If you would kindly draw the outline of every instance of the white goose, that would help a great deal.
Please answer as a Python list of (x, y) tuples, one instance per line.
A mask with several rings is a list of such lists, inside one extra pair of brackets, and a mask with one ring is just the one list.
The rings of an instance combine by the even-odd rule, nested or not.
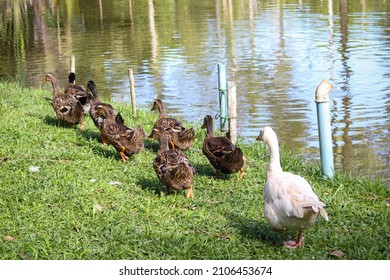
[(324, 208), (325, 204), (319, 200), (317, 196), (313, 191), (311, 185), (302, 177), (288, 172), (284, 172), (280, 164), (280, 159), (278, 139), (274, 130), (270, 127), (264, 127), (260, 133), (256, 140), (265, 142), (270, 151), (270, 162), (267, 171), (267, 180), (263, 191), (264, 207), (264, 214), (271, 224), (272, 228), (277, 231), (290, 230), (299, 232), (297, 241), (285, 241), (284, 245), (289, 248), (300, 248), (302, 245), (302, 234), (303, 230), (313, 225), (316, 221), (319, 213), (325, 220), (328, 220), (328, 215)]

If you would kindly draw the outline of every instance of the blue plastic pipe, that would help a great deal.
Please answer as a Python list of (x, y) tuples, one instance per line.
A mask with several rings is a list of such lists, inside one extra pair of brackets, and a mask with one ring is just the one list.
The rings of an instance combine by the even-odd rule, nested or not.
[(319, 84), (316, 90), (316, 99), (315, 99), (317, 111), (317, 116), (318, 126), (320, 154), (321, 166), (322, 175), (324, 179), (333, 178), (334, 174), (333, 151), (332, 143), (331, 126), (330, 116), (329, 101), (329, 93), (333, 87), (328, 81), (324, 80)]
[(228, 106), (227, 102), (228, 102), (227, 90), (226, 73), (226, 69), (224, 64), (218, 64), (218, 77), (219, 93), (219, 97), (220, 115), (219, 113), (220, 121), (220, 129), (223, 133), (224, 132), (228, 131)]

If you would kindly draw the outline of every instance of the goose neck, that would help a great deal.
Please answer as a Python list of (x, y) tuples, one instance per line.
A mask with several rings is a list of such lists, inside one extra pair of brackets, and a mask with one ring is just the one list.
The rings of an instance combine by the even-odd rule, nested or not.
[(270, 162), (267, 171), (267, 176), (280, 172), (282, 172), (282, 169), (280, 163), (280, 158), (279, 145), (277, 141), (278, 140), (274, 141), (270, 141), (267, 143), (270, 151)]

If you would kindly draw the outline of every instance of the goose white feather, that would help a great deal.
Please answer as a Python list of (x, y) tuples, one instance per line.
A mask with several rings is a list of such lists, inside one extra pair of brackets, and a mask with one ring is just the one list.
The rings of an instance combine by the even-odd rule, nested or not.
[(266, 127), (261, 130), (259, 135), (255, 140), (264, 141), (270, 151), (270, 162), (267, 171), (267, 180), (263, 191), (264, 207), (264, 214), (267, 219), (275, 230), (293, 230), (299, 232), (298, 241), (285, 241), (285, 246), (291, 248), (298, 248), (302, 246), (302, 231), (315, 223), (319, 214), (326, 220), (328, 220), (328, 215), (324, 208), (325, 204), (319, 200), (318, 196), (314, 192), (310, 184), (302, 177), (288, 172), (284, 172), (280, 164), (279, 146), (276, 134), (271, 127)]

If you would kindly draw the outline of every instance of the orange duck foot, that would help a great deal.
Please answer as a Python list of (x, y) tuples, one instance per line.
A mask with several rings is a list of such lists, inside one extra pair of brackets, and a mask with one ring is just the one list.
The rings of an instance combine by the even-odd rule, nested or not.
[(244, 175), (244, 171), (242, 167), (239, 171), (239, 179), (242, 179)]
[(129, 157), (125, 155), (125, 148), (123, 145), (121, 148), (120, 155), (122, 159), (122, 160), (125, 164), (129, 159)]
[(85, 130), (85, 125), (84, 121), (79, 124), (79, 129), (83, 131)]
[(189, 198), (193, 198), (193, 189), (192, 184), (191, 186), (188, 190), (186, 197)]
[(100, 136), (100, 137), (103, 144), (104, 145), (108, 145), (108, 141), (107, 140), (103, 135), (102, 133)]

